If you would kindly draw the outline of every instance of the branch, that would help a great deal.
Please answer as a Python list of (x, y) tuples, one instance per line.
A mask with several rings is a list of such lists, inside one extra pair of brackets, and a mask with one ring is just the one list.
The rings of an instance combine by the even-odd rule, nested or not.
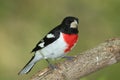
[(91, 49), (79, 54), (75, 59), (71, 61), (67, 60), (64, 62), (57, 64), (58, 67), (59, 65), (58, 69), (52, 70), (51, 70), (48, 68), (44, 69), (43, 71), (39, 71), (39, 72), (32, 76), (30, 80), (79, 80), (80, 78), (92, 73), (107, 66), (111, 65), (120, 61), (120, 39), (116, 38), (108, 40), (103, 43), (102, 43), (96, 47), (92, 49)]

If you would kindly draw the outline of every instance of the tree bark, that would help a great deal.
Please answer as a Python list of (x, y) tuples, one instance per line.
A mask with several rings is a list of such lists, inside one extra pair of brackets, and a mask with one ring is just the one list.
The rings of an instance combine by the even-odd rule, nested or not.
[(79, 54), (80, 55), (75, 56), (75, 59), (70, 61), (68, 60), (65, 61), (56, 65), (58, 68), (54, 70), (50, 70), (49, 68), (43, 69), (45, 70), (40, 71), (34, 75), (32, 76), (30, 80), (79, 80), (80, 78), (97, 71), (107, 66), (111, 65), (120, 61), (120, 39), (116, 38), (112, 39), (110, 39), (99, 45), (92, 49), (91, 49)]

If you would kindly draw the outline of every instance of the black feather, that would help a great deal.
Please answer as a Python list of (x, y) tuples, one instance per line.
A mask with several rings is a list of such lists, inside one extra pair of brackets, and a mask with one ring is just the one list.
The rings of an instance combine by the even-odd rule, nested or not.
[[(22, 69), (18, 74), (19, 76), (21, 72), (26, 66), (28, 66), (29, 63), (34, 59), (35, 55), (29, 60), (29, 61)], [(32, 65), (32, 68), (26, 73), (29, 73), (33, 67)]]
[[(69, 17), (71, 16), (67, 17), (63, 20), (61, 24), (56, 27), (47, 34), (51, 34), (49, 33), (54, 34), (55, 37), (52, 38), (48, 38), (46, 37), (47, 35), (40, 41), (38, 42), (36, 46), (32, 51), (33, 52), (34, 52), (43, 48), (52, 43), (59, 38), (60, 34), (60, 32), (70, 34), (74, 34), (72, 33), (77, 34), (78, 34), (78, 28), (70, 28), (71, 21), (72, 23), (75, 19), (78, 23), (78, 19), (74, 17)], [(42, 42), (46, 43), (44, 45), (44, 47), (40, 47), (39, 44), (42, 43)]]
[[(61, 28), (57, 27), (55, 28), (48, 33), (48, 34), (52, 34), (56, 37), (52, 38), (47, 38), (47, 34), (41, 41), (38, 42), (36, 46), (32, 51), (33, 52), (34, 52), (43, 48), (50, 44), (59, 38), (60, 33), (60, 29)], [(44, 45), (44, 47), (40, 47), (39, 44), (42, 43), (42, 42), (46, 43)]]

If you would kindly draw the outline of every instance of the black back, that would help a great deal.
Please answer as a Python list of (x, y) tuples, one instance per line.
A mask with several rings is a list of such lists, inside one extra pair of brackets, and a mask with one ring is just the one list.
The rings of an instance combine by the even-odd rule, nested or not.
[[(34, 52), (43, 48), (52, 43), (59, 38), (60, 34), (60, 32), (68, 34), (78, 34), (78, 28), (70, 28), (71, 21), (72, 23), (75, 19), (78, 23), (78, 19), (74, 17), (69, 16), (69, 17), (64, 18), (63, 22), (52, 30), (47, 34), (52, 34), (50, 33), (54, 34), (55, 37), (49, 38), (47, 38), (47, 35), (41, 40), (37, 43), (36, 47), (31, 51)], [(44, 47), (40, 47), (39, 44), (42, 43), (42, 42), (46, 43), (44, 45)]]

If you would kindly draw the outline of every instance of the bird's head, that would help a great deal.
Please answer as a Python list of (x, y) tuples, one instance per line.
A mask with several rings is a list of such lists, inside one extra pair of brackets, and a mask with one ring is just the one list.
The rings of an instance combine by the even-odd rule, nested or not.
[(65, 18), (64, 18), (63, 22), (61, 23), (67, 27), (72, 28), (76, 29), (74, 28), (78, 28), (79, 21), (78, 18), (70, 16), (69, 16)]

